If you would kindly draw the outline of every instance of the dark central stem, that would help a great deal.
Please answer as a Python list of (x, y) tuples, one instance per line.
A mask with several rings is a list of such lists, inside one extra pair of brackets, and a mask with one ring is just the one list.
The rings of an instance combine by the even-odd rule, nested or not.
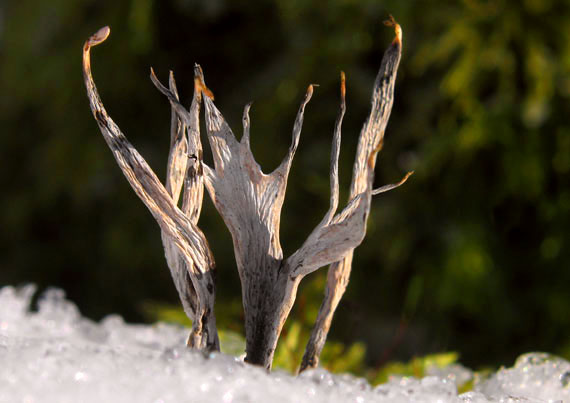
[[(265, 277), (258, 277), (262, 281), (248, 283), (249, 289), (258, 291), (250, 293), (253, 298), (245, 305), (246, 327), (246, 356), (245, 361), (252, 364), (261, 366), (270, 371), (278, 339), (286, 319), (291, 312), (300, 278), (292, 279), (284, 272), (276, 273), (275, 282)], [(275, 271), (280, 268), (275, 267)]]

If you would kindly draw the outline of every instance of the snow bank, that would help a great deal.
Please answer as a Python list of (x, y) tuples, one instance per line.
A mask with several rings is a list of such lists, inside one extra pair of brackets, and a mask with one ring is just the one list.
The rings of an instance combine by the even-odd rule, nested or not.
[(126, 324), (120, 316), (112, 315), (97, 323), (82, 317), (75, 305), (66, 300), (61, 290), (49, 290), (40, 299), (38, 312), (29, 312), (30, 301), (35, 290), (32, 285), (18, 289), (6, 287), (0, 289), (0, 402), (266, 402), (442, 402), (570, 402), (570, 362), (543, 354), (533, 353), (520, 357), (513, 368), (503, 369), (475, 386), (475, 391), (458, 395), (456, 385), (472, 375), (470, 371), (460, 366), (438, 371), (423, 379), (397, 378), (374, 388), (364, 380), (348, 375), (333, 375), (322, 369), (309, 371), (297, 378), (281, 372), (267, 373), (260, 369), (243, 363), (237, 358), (218, 353), (206, 355), (186, 350), (184, 345), (188, 330), (161, 323), (152, 326)]

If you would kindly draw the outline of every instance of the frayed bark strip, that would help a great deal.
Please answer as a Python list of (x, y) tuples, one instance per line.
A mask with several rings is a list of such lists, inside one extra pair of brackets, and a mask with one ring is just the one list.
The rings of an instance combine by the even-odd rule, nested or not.
[[(381, 146), (393, 103), (394, 87), (402, 49), (402, 29), (391, 15), (386, 25), (394, 27), (395, 33), (395, 38), (384, 54), (375, 82), (371, 102), (371, 112), (360, 133), (356, 156), (353, 168), (353, 176), (350, 191), (350, 196), (352, 200), (367, 189), (376, 160), (376, 154), (372, 151)], [(345, 292), (352, 266), (353, 250), (350, 250), (340, 261), (332, 263), (329, 268), (327, 283), (325, 287), (325, 297), (319, 311), (316, 322), (307, 345), (300, 370), (317, 367), (319, 356), (325, 343), (334, 313), (342, 296)]]
[(346, 82), (345, 73), (341, 70), (341, 81), (340, 90), (341, 98), (339, 110), (335, 124), (334, 133), (331, 150), (330, 167), (330, 207), (324, 219), (325, 223), (329, 224), (338, 207), (339, 201), (339, 174), (338, 169), (341, 141), (341, 133), (342, 123), (346, 110)]
[[(193, 222), (177, 207), (169, 193), (140, 154), (136, 150), (108, 115), (101, 100), (91, 74), (90, 48), (104, 41), (109, 34), (110, 29), (106, 26), (86, 41), (83, 50), (83, 72), (91, 109), (103, 136), (125, 176), (133, 189), (150, 211), (164, 233), (185, 261), (197, 297), (194, 309), (194, 321), (191, 335), (192, 345), (197, 348), (215, 349), (219, 348), (213, 305), (214, 299), (208, 289), (213, 280), (214, 260), (205, 236)], [(207, 322), (207, 328), (202, 327)]]
[(398, 182), (393, 184), (385, 185), (379, 188), (373, 190), (372, 195), (377, 195), (394, 189), (404, 184), (407, 180), (414, 172), (415, 171), (410, 171)]

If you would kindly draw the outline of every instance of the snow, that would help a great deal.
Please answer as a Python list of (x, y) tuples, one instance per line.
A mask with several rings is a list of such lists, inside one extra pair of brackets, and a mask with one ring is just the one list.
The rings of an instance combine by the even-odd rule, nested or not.
[(259, 368), (245, 364), (238, 358), (219, 353), (205, 354), (184, 348), (188, 329), (166, 324), (144, 325), (126, 324), (118, 315), (110, 315), (98, 323), (82, 317), (75, 305), (65, 299), (63, 291), (54, 289), (47, 291), (39, 300), (37, 313), (30, 311), (30, 303), (35, 291), (34, 285), (20, 288), (8, 287), (0, 288), (0, 402), (151, 402), (155, 403), (178, 402), (359, 402), (528, 402), (570, 402), (570, 362), (540, 353), (531, 353), (520, 357), (512, 368), (502, 369), (485, 380), (476, 381), (473, 391), (458, 395), (457, 386), (472, 378), (474, 373), (458, 364), (442, 369), (435, 369), (422, 379), (393, 377), (388, 383), (373, 387), (366, 380), (347, 375), (334, 375), (322, 369), (308, 371), (298, 377), (277, 371), (270, 374)]

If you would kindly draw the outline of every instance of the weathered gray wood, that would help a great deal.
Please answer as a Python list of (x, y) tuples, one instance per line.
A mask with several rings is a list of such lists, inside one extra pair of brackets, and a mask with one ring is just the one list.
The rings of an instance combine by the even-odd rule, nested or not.
[[(100, 129), (128, 181), (159, 223), (168, 264), (186, 313), (194, 322), (188, 345), (198, 348), (219, 348), (213, 305), (215, 292), (213, 283), (214, 261), (204, 235), (197, 226), (202, 202), (204, 186), (232, 236), (236, 262), (241, 282), (246, 334), (246, 361), (270, 369), (278, 338), (295, 300), (298, 285), (304, 276), (323, 266), (331, 264), (325, 297), (314, 331), (308, 346), (303, 368), (316, 365), (336, 308), (348, 282), (353, 251), (364, 239), (372, 196), (398, 186), (406, 180), (409, 174), (400, 183), (373, 190), (374, 169), (377, 154), (382, 147), (384, 131), (391, 111), (396, 73), (401, 53), (401, 29), (392, 19), (390, 23), (396, 30), (396, 38), (385, 54), (374, 87), (371, 113), (361, 132), (354, 167), (349, 202), (338, 214), (339, 199), (338, 162), (341, 140), (341, 126), (345, 111), (345, 76), (341, 73), (341, 103), (332, 141), (330, 176), (330, 206), (323, 218), (296, 252), (284, 260), (279, 238), (280, 216), (292, 161), (299, 144), (305, 109), (313, 93), (313, 85), (309, 86), (299, 108), (295, 121), (289, 150), (277, 168), (269, 174), (263, 174), (250, 149), (250, 103), (243, 110), (243, 137), (239, 142), (213, 101), (213, 94), (207, 89), (200, 66), (195, 67), (195, 91), (190, 111), (180, 104), (172, 73), (167, 88), (161, 84), (151, 70), (151, 80), (171, 103), (171, 142), (165, 187), (107, 114), (102, 104), (91, 76), (89, 48), (102, 42), (109, 33), (108, 27), (100, 30), (87, 41), (84, 48), (84, 76), (91, 107)], [(199, 111), (201, 101), (204, 105), (207, 136), (214, 160), (214, 167), (203, 163), (199, 129)], [(182, 191), (182, 209), (177, 208)]]
[[(187, 215), (192, 223), (197, 224), (200, 215), (204, 191), (203, 186), (202, 157), (203, 153), (200, 139), (199, 120), (201, 97), (201, 88), (204, 88), (201, 69), (197, 64), (195, 70), (195, 88), (187, 125), (180, 119), (176, 110), (177, 104), (172, 104), (171, 123), (171, 142), (166, 177), (166, 188), (175, 203), (179, 202), (180, 194), (184, 184), (184, 190), (182, 204), (182, 212)], [(166, 259), (174, 282), (187, 316), (193, 321), (195, 320), (195, 311), (198, 303), (196, 293), (189, 274), (194, 270), (186, 266), (186, 260), (178, 251), (171, 239), (166, 233), (161, 232)], [(169, 95), (179, 100), (173, 73), (170, 71), (169, 82)], [(166, 90), (159, 81), (151, 68), (151, 80), (163, 94)], [(219, 342), (217, 333), (213, 345), (209, 348), (219, 350)], [(191, 333), (188, 340), (188, 345), (196, 344)], [(215, 296), (215, 283), (213, 295)], [(201, 345), (202, 341), (197, 342)]]
[(341, 101), (339, 111), (335, 124), (333, 140), (331, 149), (330, 166), (330, 207), (322, 221), (319, 225), (325, 225), (330, 223), (338, 207), (339, 201), (339, 190), (338, 167), (341, 142), (341, 133), (342, 123), (346, 110), (346, 102), (345, 98), (346, 94), (346, 82), (345, 73), (341, 70), (341, 87), (340, 85)]
[[(187, 127), (178, 117), (174, 109), (171, 114), (171, 126), (170, 149), (167, 167), (165, 188), (175, 203), (178, 203), (184, 179), (187, 162), (188, 144), (186, 133)], [(193, 321), (195, 317), (195, 313), (197, 302), (197, 296), (191, 281), (190, 276), (186, 267), (185, 259), (178, 253), (176, 246), (166, 232), (161, 231), (161, 236), (167, 262), (175, 285), (178, 292), (184, 309), (188, 317)], [(170, 71), (169, 84), (170, 90), (178, 100), (178, 95), (174, 79), (173, 73)]]
[(331, 264), (328, 270), (324, 299), (320, 308), (302, 359), (299, 371), (300, 372), (310, 368), (317, 368), (320, 355), (325, 344), (335, 311), (345, 291), (349, 281), (353, 251), (351, 251), (345, 258), (338, 262)]
[(291, 278), (282, 269), (283, 256), (279, 238), (280, 215), (286, 188), (288, 175), (294, 154), (298, 146), (305, 107), (314, 92), (310, 85), (300, 106), (294, 126), (291, 146), (281, 164), (270, 174), (264, 174), (253, 156), (249, 144), (250, 132), (249, 105), (244, 110), (244, 134), (241, 141), (237, 141), (231, 130), (211, 99), (204, 97), (207, 134), (214, 160), (215, 169), (205, 166), (206, 187), (214, 204), (232, 235), (235, 256), (242, 287), (246, 334), (246, 361), (270, 368), (277, 338), (292, 305), (299, 280)]
[(90, 51), (91, 47), (99, 44), (107, 38), (110, 32), (109, 27), (104, 27), (87, 40), (83, 49), (83, 65), (84, 79), (92, 112), (103, 136), (128, 181), (135, 192), (147, 207), (160, 226), (162, 232), (167, 235), (185, 261), (197, 298), (193, 312), (194, 318), (189, 343), (192, 347), (214, 349), (218, 346), (218, 339), (213, 306), (214, 302), (214, 288), (213, 275), (215, 263), (205, 236), (197, 226), (179, 209), (166, 189), (143, 158), (130, 143), (107, 113), (101, 100), (91, 74)]
[[(368, 168), (371, 150), (382, 146), (385, 131), (393, 104), (395, 83), (402, 50), (402, 29), (390, 15), (390, 19), (384, 23), (395, 28), (395, 39), (385, 52), (375, 82), (371, 102), (371, 112), (361, 131), (357, 148), (349, 197), (353, 198), (365, 191), (368, 185)], [(319, 356), (325, 343), (335, 310), (346, 289), (349, 279), (352, 263), (353, 249), (340, 260), (330, 265), (325, 288), (325, 297), (321, 306), (301, 363), (300, 371), (317, 366)], [(404, 183), (412, 173), (408, 173), (398, 184), (388, 185), (372, 191), (372, 194), (378, 194), (392, 189)]]

